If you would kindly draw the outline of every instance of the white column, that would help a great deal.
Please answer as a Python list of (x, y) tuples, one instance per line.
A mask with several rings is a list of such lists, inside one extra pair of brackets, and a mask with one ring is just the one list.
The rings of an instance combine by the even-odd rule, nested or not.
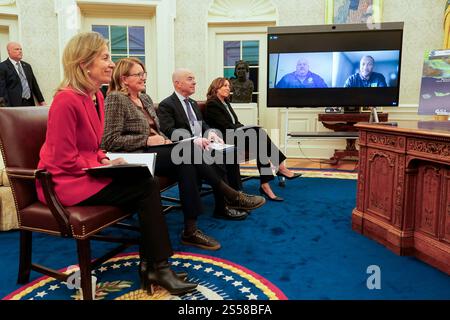
[(157, 71), (157, 87), (158, 89), (154, 98), (155, 101), (160, 101), (171, 94), (173, 91), (172, 81), (171, 77), (175, 67), (174, 36), (174, 22), (176, 15), (176, 0), (165, 0), (159, 2), (156, 9), (156, 37)]
[[(55, 11), (57, 15), (58, 21), (58, 30), (59, 36), (58, 40), (59, 54), (59, 62), (61, 63), (62, 58), (62, 54), (65, 46), (70, 39), (80, 31), (81, 25), (81, 14), (78, 6), (75, 0), (55, 0)], [(63, 72), (62, 67), (60, 74), (62, 80)]]

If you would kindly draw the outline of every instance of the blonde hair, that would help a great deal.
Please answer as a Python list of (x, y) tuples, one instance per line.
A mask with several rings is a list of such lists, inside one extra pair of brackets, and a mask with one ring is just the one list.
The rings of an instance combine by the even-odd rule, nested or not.
[[(216, 97), (217, 99), (217, 91), (224, 86), (226, 81), (228, 81), (231, 89), (231, 83), (227, 78), (223, 77), (219, 77), (215, 79), (214, 79), (210, 85), (207, 92), (207, 101), (214, 100)], [(228, 100), (228, 98), (225, 99)]]
[(64, 50), (62, 61), (64, 73), (64, 78), (57, 91), (63, 90), (64, 88), (69, 87), (81, 94), (85, 95), (89, 92), (98, 90), (95, 84), (93, 84), (88, 75), (88, 68), (99, 55), (104, 47), (108, 45), (108, 41), (103, 38), (102, 35), (96, 32), (85, 32), (74, 36), (67, 44)]
[(113, 92), (119, 92), (128, 95), (128, 91), (127, 87), (123, 84), (122, 77), (130, 75), (131, 68), (135, 65), (140, 65), (145, 73), (146, 69), (143, 63), (137, 58), (130, 57), (128, 58), (123, 58), (119, 60), (116, 64), (111, 81), (109, 85), (108, 93)]

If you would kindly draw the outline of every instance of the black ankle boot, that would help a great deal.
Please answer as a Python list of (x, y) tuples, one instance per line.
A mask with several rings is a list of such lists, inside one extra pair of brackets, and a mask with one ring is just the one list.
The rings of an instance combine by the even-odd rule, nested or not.
[[(148, 271), (148, 263), (145, 261), (141, 259), (140, 262), (139, 270), (139, 274), (141, 282), (141, 284), (143, 283), (143, 279), (146, 275)], [(188, 276), (188, 273), (184, 271), (179, 271), (181, 272), (175, 272), (176, 276), (181, 280), (186, 280)]]
[(147, 275), (143, 279), (142, 284), (149, 294), (153, 294), (153, 285), (158, 285), (166, 289), (170, 294), (175, 295), (180, 295), (194, 290), (197, 286), (197, 284), (184, 281), (177, 277), (175, 273), (170, 268), (168, 261), (164, 259), (164, 261), (153, 263), (153, 269), (147, 271)]

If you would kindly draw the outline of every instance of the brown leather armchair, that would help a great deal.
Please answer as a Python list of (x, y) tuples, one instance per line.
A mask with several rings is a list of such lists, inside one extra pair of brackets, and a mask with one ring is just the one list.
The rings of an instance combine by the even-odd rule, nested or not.
[[(49, 107), (13, 107), (11, 108), (0, 108), (0, 146), (6, 169), (11, 185), (18, 216), (20, 235), (20, 256), (18, 276), (18, 283), (23, 284), (29, 282), (31, 269), (50, 276), (65, 282), (69, 275), (32, 263), (32, 232), (39, 232), (66, 238), (72, 238), (76, 240), (81, 279), (81, 283), (84, 299), (92, 299), (91, 276), (91, 270), (131, 245), (138, 243), (138, 237), (126, 239), (110, 236), (101, 235), (100, 232), (109, 226), (113, 226), (138, 231), (137, 227), (120, 222), (132, 214), (111, 206), (78, 206), (66, 207), (62, 206), (53, 190), (51, 175), (44, 170), (37, 170), (40, 149), (45, 139)], [(95, 240), (120, 243), (116, 248), (91, 262), (90, 240)], [(37, 178), (42, 183), (48, 206), (38, 202), (35, 184)]]

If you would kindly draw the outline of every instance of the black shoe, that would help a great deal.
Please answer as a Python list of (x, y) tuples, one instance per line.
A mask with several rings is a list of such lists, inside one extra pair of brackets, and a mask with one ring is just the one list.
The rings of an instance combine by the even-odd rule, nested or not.
[(248, 195), (242, 192), (239, 192), (237, 198), (232, 201), (225, 199), (226, 204), (227, 202), (227, 207), (240, 210), (250, 210), (255, 209), (260, 207), (265, 204), (265, 200), (263, 197), (254, 195)]
[(276, 174), (277, 176), (282, 177), (286, 179), (291, 180), (302, 176), (302, 174), (300, 173), (294, 173), (292, 177), (289, 177), (285, 175), (280, 172), (277, 172)]
[(261, 194), (267, 198), (267, 199), (271, 201), (275, 201), (280, 202), (285, 200), (281, 197), (275, 196), (275, 198), (272, 198), (266, 193), (262, 187), (260, 187), (259, 190), (260, 194)]
[(215, 212), (214, 217), (222, 219), (235, 220), (242, 220), (246, 219), (248, 215), (247, 211), (239, 210), (231, 208), (225, 207), (225, 209), (223, 213), (216, 213)]
[[(150, 263), (150, 268), (146, 261), (140, 260), (139, 270), (139, 274), (141, 281), (141, 283), (143, 283), (143, 279), (147, 274), (148, 272), (152, 267)], [(188, 273), (184, 271), (179, 271), (181, 272), (175, 272), (175, 275), (181, 280), (186, 280), (188, 276)]]
[(175, 295), (179, 295), (187, 293), (194, 290), (197, 286), (197, 284), (181, 280), (176, 275), (170, 268), (169, 264), (167, 260), (152, 264), (152, 270), (148, 271), (146, 276), (143, 279), (142, 286), (146, 289), (149, 294), (153, 294), (153, 285), (158, 285), (162, 287), (167, 290), (170, 294)]
[(220, 243), (213, 238), (205, 234), (199, 229), (197, 229), (192, 235), (186, 236), (184, 232), (184, 230), (181, 236), (181, 243), (185, 245), (189, 245), (198, 247), (203, 249), (210, 250), (217, 250), (221, 248), (221, 247)]

